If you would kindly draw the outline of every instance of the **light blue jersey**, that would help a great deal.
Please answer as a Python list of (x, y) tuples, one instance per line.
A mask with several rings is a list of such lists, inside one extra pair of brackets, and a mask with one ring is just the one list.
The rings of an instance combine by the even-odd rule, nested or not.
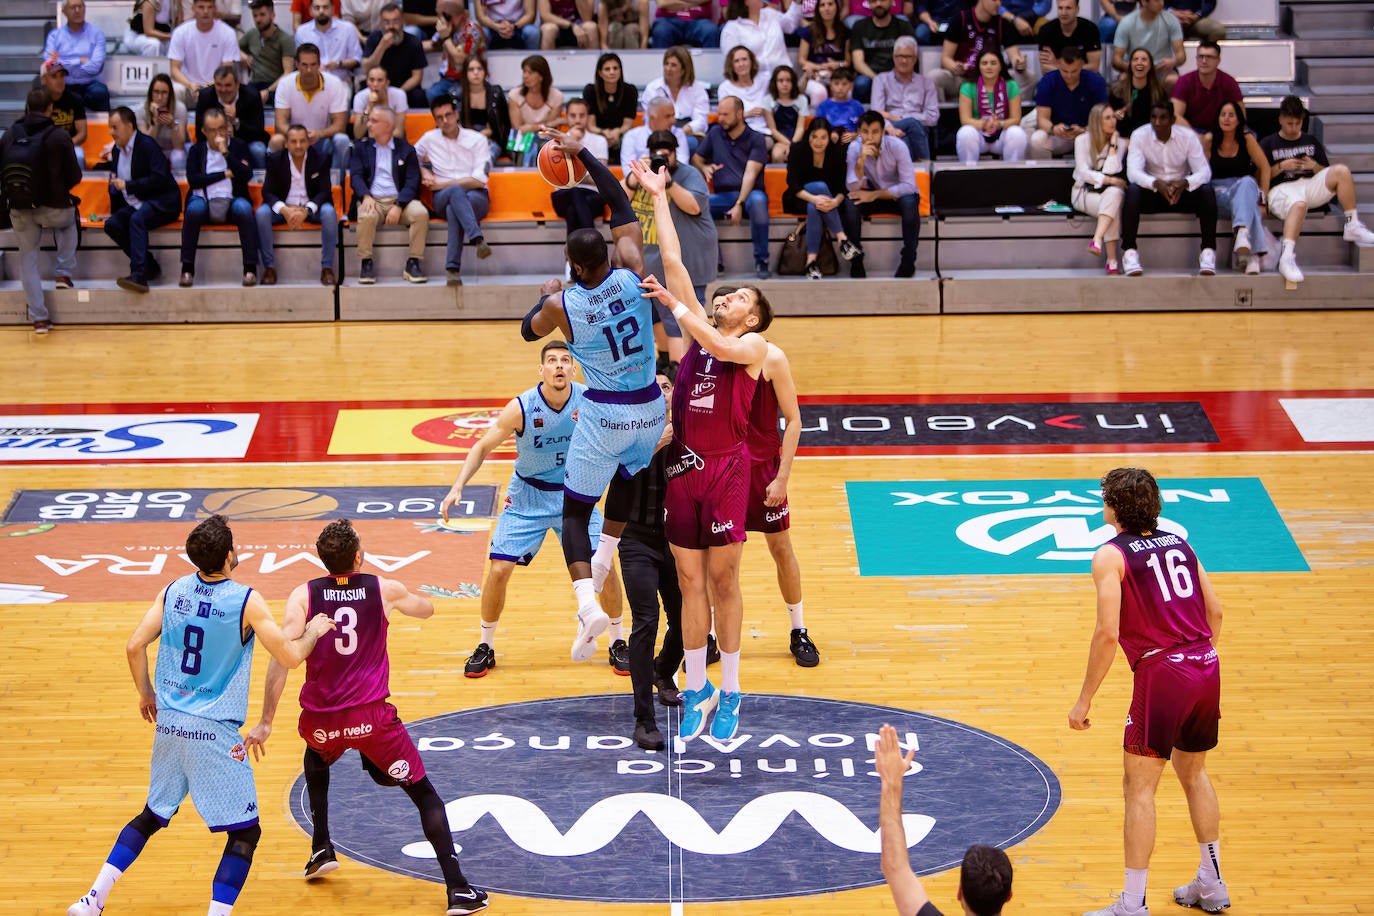
[(242, 637), (243, 613), (251, 591), (248, 586), (226, 579), (208, 582), (195, 572), (169, 584), (164, 599), (162, 629), (154, 681), (159, 708), (169, 708), (197, 717), (241, 726), (245, 720), (254, 641), (251, 630), (246, 640)]
[(542, 392), (542, 385), (537, 385), (519, 395), (516, 399), (522, 411), (522, 424), (515, 437), (517, 453), (514, 469), (516, 475), (526, 480), (550, 484), (560, 492), (563, 484), (565, 461), (580, 408), (584, 405), (585, 385), (573, 382), (568, 400), (561, 409), (555, 410), (547, 401)]
[(654, 384), (656, 355), (652, 325), (653, 303), (642, 295), (639, 276), (626, 268), (614, 268), (597, 287), (590, 289), (577, 284), (563, 291), (562, 299), (570, 332), (569, 344), (572, 354), (580, 365), (590, 388), (599, 391), (634, 392)]

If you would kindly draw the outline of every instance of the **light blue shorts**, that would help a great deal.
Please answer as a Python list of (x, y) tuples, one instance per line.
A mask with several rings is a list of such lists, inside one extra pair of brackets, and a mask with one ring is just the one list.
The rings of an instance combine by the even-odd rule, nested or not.
[[(565, 491), (574, 498), (586, 502), (595, 502), (599, 500), (618, 471), (628, 478), (647, 466), (652, 459), (666, 422), (666, 404), (656, 385), (650, 386), (659, 395), (642, 403), (608, 403), (597, 398), (623, 394), (587, 391), (573, 434), (565, 464)], [(641, 393), (623, 393), (630, 398)]]
[[(512, 475), (503, 509), (498, 518), (491, 541), (489, 559), (510, 561), (527, 567), (539, 550), (549, 530), (561, 539), (563, 492), (561, 487), (551, 490), (541, 489), (516, 475)], [(599, 538), (603, 521), (601, 512), (594, 508), (588, 529), (594, 545)]]
[(258, 822), (258, 807), (253, 773), (241, 735), (232, 724), (202, 718), (164, 708), (158, 711), (147, 806), (165, 826), (189, 793), (196, 809), (212, 832), (220, 832), (250, 827)]

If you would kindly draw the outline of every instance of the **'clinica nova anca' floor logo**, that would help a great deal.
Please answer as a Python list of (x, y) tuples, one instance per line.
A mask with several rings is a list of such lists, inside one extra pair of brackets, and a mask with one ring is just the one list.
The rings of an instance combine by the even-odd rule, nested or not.
[[(622, 726), (633, 721), (629, 695), (554, 699), (461, 711), (409, 724), (432, 779), (444, 799), (465, 870), (475, 884), (505, 894), (612, 902), (717, 901), (812, 895), (880, 884), (877, 780), (872, 749), (879, 725), (888, 721), (917, 753), (905, 786), (905, 825), (913, 867), (922, 874), (957, 866), (966, 846), (976, 841), (1009, 848), (1046, 824), (1059, 805), (1059, 784), (1049, 769), (1029, 752), (994, 735), (945, 719), (905, 710), (824, 699), (767, 695), (748, 695), (740, 734), (730, 742), (699, 739), (670, 746), (668, 753), (645, 753), (633, 745)], [(439, 871), (415, 817), (395, 791), (374, 786), (351, 754), (335, 766), (331, 781), (331, 835), (339, 852), (393, 871), (439, 881)], [(291, 792), (293, 814), (308, 832), (309, 812), (302, 779)]]

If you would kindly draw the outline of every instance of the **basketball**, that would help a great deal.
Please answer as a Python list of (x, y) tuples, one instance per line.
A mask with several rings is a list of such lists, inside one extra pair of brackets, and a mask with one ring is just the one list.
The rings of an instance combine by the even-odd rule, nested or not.
[(258, 488), (217, 491), (206, 496), (197, 515), (198, 519), (220, 514), (231, 520), (297, 520), (318, 518), (337, 508), (337, 501), (332, 497), (312, 491), (282, 488)]
[(586, 177), (587, 171), (585, 166), (575, 158), (570, 158), (551, 141), (542, 147), (538, 155), (538, 169), (541, 176), (548, 184), (558, 189), (566, 189), (576, 186)]

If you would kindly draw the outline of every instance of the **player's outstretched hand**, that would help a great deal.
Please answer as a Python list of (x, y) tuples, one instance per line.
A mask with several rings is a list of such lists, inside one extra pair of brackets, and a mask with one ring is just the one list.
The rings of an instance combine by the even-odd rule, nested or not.
[(637, 159), (630, 162), (630, 167), (640, 185), (651, 194), (657, 195), (665, 191), (667, 183), (666, 169), (661, 169), (657, 172), (653, 172), (644, 164)]
[(662, 285), (654, 275), (647, 275), (640, 284), (646, 298), (656, 299), (670, 308), (674, 307), (677, 302), (676, 297)]
[(583, 148), (581, 139), (553, 128), (545, 127), (538, 132), (539, 137), (547, 141), (554, 143), (556, 147), (562, 149), (569, 157), (576, 157)]
[(246, 748), (252, 752), (254, 763), (266, 755), (265, 745), (272, 731), (272, 725), (261, 720), (247, 735), (244, 742)]
[(141, 717), (148, 722), (156, 724), (157, 718), (157, 708), (156, 697), (152, 693), (145, 696), (141, 695), (139, 705)]
[(915, 747), (911, 748), (903, 757), (898, 743), (896, 730), (889, 723), (880, 727), (878, 740), (875, 746), (875, 768), (884, 783), (901, 781), (914, 758)]
[(1070, 727), (1075, 730), (1085, 730), (1091, 727), (1091, 723), (1088, 716), (1089, 708), (1089, 703), (1081, 700), (1071, 709), (1068, 715), (1068, 722)]
[(455, 486), (448, 491), (441, 504), (441, 515), (443, 522), (449, 523), (449, 511), (461, 498), (461, 490)]

